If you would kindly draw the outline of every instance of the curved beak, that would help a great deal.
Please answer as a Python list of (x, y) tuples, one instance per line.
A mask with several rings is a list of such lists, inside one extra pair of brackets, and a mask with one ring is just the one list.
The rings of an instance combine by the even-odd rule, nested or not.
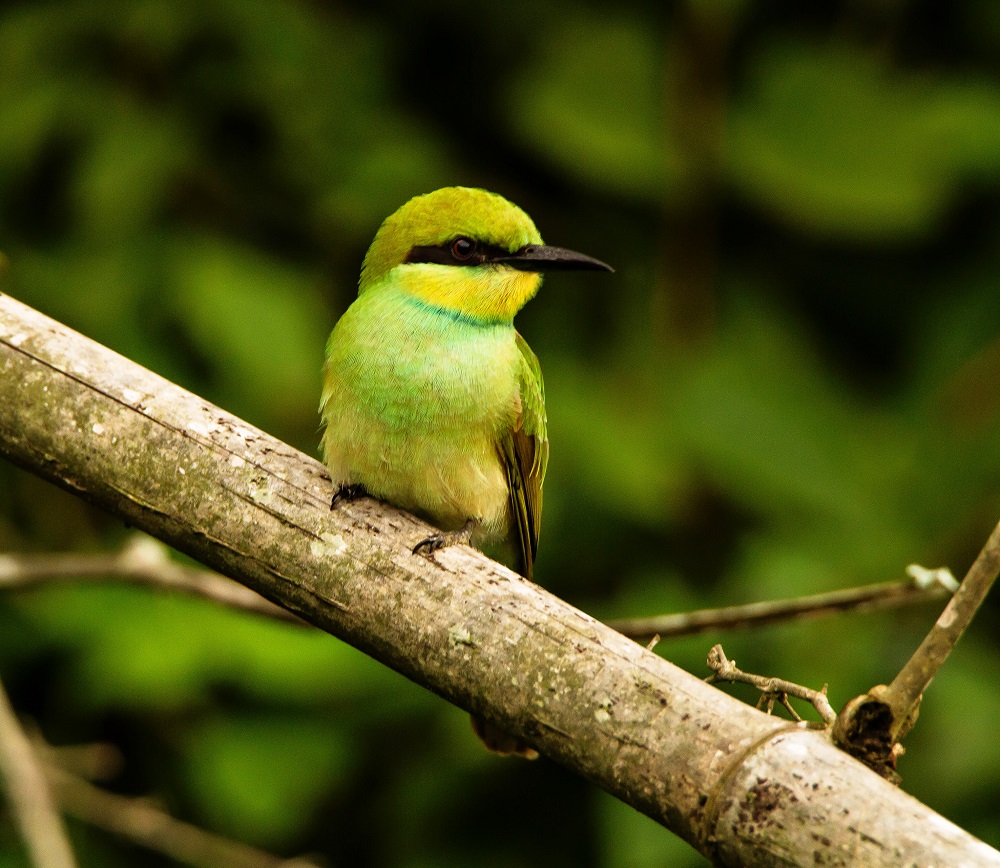
[(614, 272), (613, 268), (598, 260), (583, 254), (563, 248), (544, 245), (527, 245), (509, 256), (498, 257), (493, 261), (505, 264), (522, 271), (540, 272), (562, 270), (585, 270)]

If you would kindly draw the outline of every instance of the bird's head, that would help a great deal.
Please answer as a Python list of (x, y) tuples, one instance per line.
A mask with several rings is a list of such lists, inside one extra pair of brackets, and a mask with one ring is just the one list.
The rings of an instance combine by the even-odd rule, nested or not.
[(544, 245), (535, 225), (525, 212), (497, 194), (475, 188), (449, 187), (413, 198), (384, 221), (365, 257), (360, 280), (360, 293), (389, 282), (426, 303), (483, 322), (510, 322), (521, 307), (536, 294), (541, 281), (541, 272), (553, 270), (613, 270), (602, 262), (572, 251)]

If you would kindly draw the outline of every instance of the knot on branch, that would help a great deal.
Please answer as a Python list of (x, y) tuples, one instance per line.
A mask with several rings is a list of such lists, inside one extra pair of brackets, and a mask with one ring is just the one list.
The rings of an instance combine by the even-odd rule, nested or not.
[(898, 785), (902, 779), (896, 769), (898, 760), (906, 750), (899, 742), (912, 728), (916, 721), (919, 710), (919, 701), (911, 710), (905, 720), (899, 721), (890, 702), (889, 688), (884, 685), (876, 685), (869, 693), (856, 697), (848, 702), (838, 715), (832, 729), (832, 736), (835, 744), (891, 782)]

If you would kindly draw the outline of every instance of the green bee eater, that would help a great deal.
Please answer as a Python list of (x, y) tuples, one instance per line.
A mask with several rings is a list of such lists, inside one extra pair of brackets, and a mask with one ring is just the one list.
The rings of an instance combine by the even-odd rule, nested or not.
[(510, 565), (531, 579), (540, 525), (543, 481), (549, 454), (542, 375), (537, 358), (512, 324), (515, 315), (538, 291), (543, 270), (612, 270), (604, 263), (572, 251), (544, 245), (530, 217), (503, 197), (480, 189), (451, 187), (413, 198), (383, 222), (364, 260), (357, 298), (335, 326), (328, 342), (320, 411), (326, 427), (321, 446), (340, 501), (365, 492), (424, 518), (443, 531), (419, 543), (414, 551), (429, 551), (460, 541), (482, 547), (500, 543)]
[[(418, 543), (413, 552), (429, 552), (457, 542), (471, 542), (531, 578), (540, 528), (543, 482), (549, 454), (542, 375), (537, 358), (512, 324), (515, 315), (538, 291), (543, 270), (612, 270), (606, 264), (573, 251), (545, 245), (529, 216), (502, 197), (480, 189), (451, 187), (413, 198), (384, 221), (364, 259), (357, 298), (337, 323), (328, 341), (320, 411), (325, 427), (321, 447), (335, 487), (334, 503), (367, 493), (424, 518), (442, 531)], [(537, 757), (529, 745), (474, 716), (473, 728), (492, 751)]]

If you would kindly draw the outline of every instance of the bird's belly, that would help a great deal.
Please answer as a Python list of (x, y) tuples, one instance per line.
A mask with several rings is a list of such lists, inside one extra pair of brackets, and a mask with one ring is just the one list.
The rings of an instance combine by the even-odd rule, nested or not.
[(424, 517), (443, 530), (458, 529), (470, 518), (481, 519), (489, 536), (499, 533), (506, 525), (507, 501), (507, 482), (497, 454), (490, 442), (470, 442), (467, 436), (450, 438), (437, 433), (414, 439), (411, 435), (397, 438), (392, 431), (380, 438), (384, 449), (375, 455), (364, 447), (356, 453), (351, 472), (360, 475), (367, 489), (373, 494)]
[(504, 536), (508, 527), (508, 486), (496, 445), (501, 432), (515, 423), (518, 401), (516, 379), (506, 361), (506, 353), (494, 354), (490, 364), (482, 365), (465, 347), (465, 353), (442, 364), (440, 358), (415, 360), (412, 354), (392, 353), (367, 358), (363, 366), (350, 370), (327, 369), (328, 402), (324, 413), (328, 425), (323, 440), (325, 459), (336, 484), (361, 483), (372, 495), (419, 515), (444, 530), (457, 529), (470, 517), (483, 520), (483, 541)]

